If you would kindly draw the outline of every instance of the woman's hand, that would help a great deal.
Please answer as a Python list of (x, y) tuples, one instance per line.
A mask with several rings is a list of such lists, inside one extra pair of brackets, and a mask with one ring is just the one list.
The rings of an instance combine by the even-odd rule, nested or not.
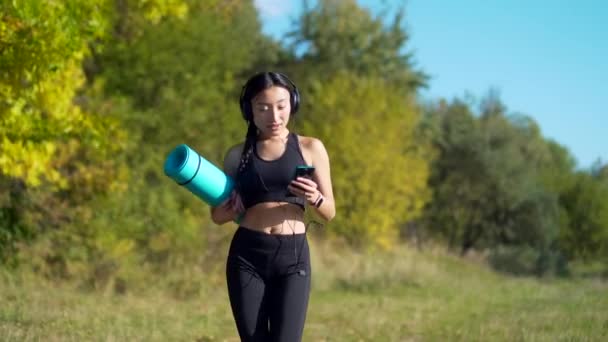
[(236, 190), (233, 190), (230, 195), (231, 196), (219, 205), (211, 208), (211, 215), (214, 222), (218, 224), (222, 224), (226, 222), (235, 220), (245, 212), (245, 209), (242, 203), (241, 197)]
[(232, 211), (239, 215), (245, 211), (242, 201), (242, 200), (239, 194), (235, 189), (231, 193), (229, 198), (222, 204), (221, 205), (224, 209)]
[(298, 177), (292, 181), (288, 187), (288, 190), (297, 196), (304, 199), (312, 206), (319, 198), (319, 196), (322, 196), (319, 190), (316, 182), (308, 178)]

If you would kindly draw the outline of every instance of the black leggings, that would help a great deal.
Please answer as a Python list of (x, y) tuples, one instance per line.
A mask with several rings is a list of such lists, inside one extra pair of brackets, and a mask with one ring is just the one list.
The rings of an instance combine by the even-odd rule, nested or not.
[(242, 341), (285, 341), (294, 342), (301, 341), (305, 321), (311, 282), (310, 257), (306, 234), (284, 235), (272, 235), (254, 231), (240, 226), (234, 236), (231, 244), (226, 267), (227, 282), (230, 301), (238, 332)]

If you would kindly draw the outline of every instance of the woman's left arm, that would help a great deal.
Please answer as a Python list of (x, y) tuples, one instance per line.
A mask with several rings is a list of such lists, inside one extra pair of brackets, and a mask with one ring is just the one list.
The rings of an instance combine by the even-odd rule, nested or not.
[(311, 138), (310, 145), (306, 147), (312, 158), (312, 163), (315, 167), (315, 171), (312, 176), (312, 181), (308, 179), (300, 177), (294, 181), (290, 187), (290, 191), (297, 194), (306, 199), (310, 207), (314, 208), (318, 215), (327, 221), (333, 219), (336, 213), (331, 177), (329, 157), (326, 148), (320, 140), (315, 138)]
[(329, 221), (335, 217), (336, 212), (332, 185), (330, 167), (330, 160), (326, 149), (322, 142), (317, 139), (313, 139), (311, 143), (311, 150), (313, 158), (313, 164), (316, 169), (312, 179), (317, 183), (319, 193), (319, 197), (313, 203), (317, 203), (317, 206), (313, 205), (319, 215), (327, 221)]

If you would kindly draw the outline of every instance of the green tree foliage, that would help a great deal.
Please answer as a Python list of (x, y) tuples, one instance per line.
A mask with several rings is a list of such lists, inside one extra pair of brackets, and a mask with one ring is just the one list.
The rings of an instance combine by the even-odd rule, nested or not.
[(414, 69), (410, 54), (403, 52), (409, 37), (403, 26), (404, 11), (399, 10), (388, 27), (384, 25), (382, 17), (373, 18), (369, 11), (359, 6), (355, 0), (319, 0), (315, 7), (308, 6), (307, 1), (302, 15), (299, 19), (298, 26), (289, 36), (293, 41), (292, 52), (297, 56), (300, 50), (305, 50), (298, 60), (298, 65), (292, 67), (299, 76), (314, 73), (316, 77), (330, 76), (337, 72), (343, 71), (360, 76), (377, 76), (392, 84), (408, 91), (414, 91), (426, 83), (427, 76)]
[(464, 252), (472, 248), (491, 249), (497, 265), (526, 273), (549, 270), (563, 251), (570, 259), (604, 259), (608, 253), (608, 167), (599, 163), (590, 171), (575, 172), (575, 161), (564, 147), (542, 137), (538, 126), (527, 116), (508, 115), (501, 101), (491, 96), (485, 99), (480, 113), (475, 115), (471, 105), (459, 100), (437, 103), (423, 117), (415, 99), (416, 93), (428, 77), (413, 66), (411, 55), (404, 51), (409, 39), (403, 27), (403, 11), (398, 11), (388, 26), (382, 15), (375, 18), (354, 1), (321, 0), (313, 7), (307, 6), (291, 36), (293, 45), (285, 49), (263, 34), (252, 0), (154, 0), (50, 1), (18, 0), (0, 2), (0, 260), (21, 260), (40, 273), (55, 277), (80, 277), (101, 288), (125, 288), (136, 267), (160, 272), (197, 263), (201, 254), (217, 262), (207, 264), (221, 267), (215, 242), (226, 243), (228, 231), (214, 229), (205, 204), (162, 174), (162, 165), (169, 150), (185, 142), (219, 166), (227, 147), (243, 140), (245, 132), (237, 101), (242, 83), (253, 71), (285, 70), (298, 85), (304, 97), (301, 112), (294, 122), (299, 133), (321, 138), (330, 155), (338, 215), (325, 231), (361, 246), (391, 247), (405, 223), (427, 222), (428, 231)]
[[(46, 181), (64, 188), (68, 186), (68, 176), (57, 166), (56, 155), (94, 148), (97, 154), (113, 153), (120, 148), (121, 137), (115, 121), (85, 112), (74, 102), (75, 95), (84, 82), (84, 75), (81, 65), (90, 52), (88, 44), (106, 37), (112, 24), (112, 1), (95, 2), (79, 0), (61, 1), (22, 1), (4, 1), (0, 6), (1, 19), (0, 24), (0, 116), (2, 128), (0, 132), (0, 172), (6, 176), (22, 180), (29, 186), (37, 186)], [(177, 12), (184, 11), (181, 0), (165, 0), (147, 1), (139, 0), (126, 3), (133, 7), (140, 7), (145, 16), (153, 19), (176, 8), (183, 8)], [(73, 139), (83, 146), (76, 148), (64, 148), (65, 140)]]
[(389, 84), (377, 78), (354, 76), (350, 74), (341, 74), (326, 82), (318, 82), (313, 84), (302, 109), (302, 132), (321, 138), (330, 154), (332, 177), (338, 214), (327, 231), (331, 234), (335, 233), (356, 244), (389, 248), (398, 240), (399, 224), (417, 218), (429, 197), (429, 190), (426, 185), (429, 172), (427, 156), (429, 145), (417, 139), (416, 127), (421, 114), (412, 99), (394, 92)]
[(588, 261), (595, 259), (608, 260), (608, 184), (592, 174), (580, 171), (575, 174), (575, 181), (572, 187), (563, 195), (563, 201), (569, 216), (569, 223), (566, 229), (562, 230), (560, 240), (562, 246), (569, 256)]
[(67, 180), (57, 167), (55, 156), (67, 139), (76, 139), (86, 147), (96, 147), (104, 151), (112, 148), (103, 139), (112, 132), (106, 119), (83, 113), (73, 102), (74, 95), (84, 80), (80, 64), (87, 52), (87, 42), (102, 36), (106, 23), (100, 15), (98, 6), (86, 1), (52, 2), (42, 1), (8, 1), (1, 4), (2, 20), (0, 24), (0, 67), (0, 117), (2, 128), (0, 132), (0, 172), (4, 175), (24, 181), (29, 186), (38, 186), (45, 180), (63, 187), (67, 186)]
[(112, 158), (127, 170), (128, 191), (94, 199), (88, 206), (99, 210), (82, 225), (82, 221), (63, 227), (65, 233), (48, 235), (27, 252), (31, 255), (46, 253), (46, 246), (53, 246), (51, 256), (62, 261), (46, 271), (51, 274), (72, 274), (79, 270), (100, 287), (112, 286), (112, 282), (129, 283), (137, 272), (128, 272), (128, 266), (134, 262), (157, 271), (199, 261), (202, 251), (212, 251), (215, 247), (211, 242), (223, 236), (209, 220), (207, 205), (163, 174), (163, 164), (169, 151), (178, 144), (187, 143), (206, 158), (219, 165), (228, 146), (244, 139), (245, 126), (239, 112), (238, 101), (242, 74), (249, 74), (252, 66), (272, 58), (272, 52), (267, 49), (258, 54), (258, 47), (273, 44), (261, 35), (261, 29), (251, 2), (241, 2), (233, 6), (208, 8), (208, 4), (190, 5), (188, 15), (180, 19), (168, 18), (156, 23), (141, 23), (135, 36), (119, 36), (112, 40), (112, 44), (97, 52), (89, 64), (91, 80), (87, 89), (81, 96), (87, 108), (118, 120), (128, 136), (128, 146)]
[(244, 136), (244, 125), (239, 115), (238, 100), (240, 85), (254, 65), (273, 59), (274, 53), (272, 42), (261, 34), (261, 27), (251, 2), (242, 2), (232, 7), (228, 13), (210, 9), (205, 6), (191, 7), (187, 20), (168, 19), (160, 25), (143, 25), (140, 38), (131, 41), (119, 40), (100, 55), (95, 62), (102, 71), (100, 78), (108, 95), (127, 97), (133, 104), (136, 111), (122, 115), (127, 127), (142, 140), (156, 158), (155, 163), (165, 156), (158, 151), (165, 151), (180, 143), (189, 143), (208, 158), (220, 163), (226, 147)]
[[(15, 244), (24, 237), (61, 226), (72, 221), (84, 211), (83, 201), (108, 193), (118, 193), (126, 189), (126, 172), (112, 157), (127, 146), (127, 138), (119, 120), (90, 111), (83, 107), (79, 92), (85, 83), (82, 63), (90, 54), (90, 44), (103, 42), (112, 30), (114, 1), (39, 1), (17, 0), (0, 2), (0, 192), (6, 195), (0, 198), (1, 216), (0, 259), (11, 255)], [(124, 3), (134, 8), (141, 7), (144, 17), (154, 18), (162, 13), (173, 13), (167, 7), (183, 6), (181, 0), (158, 0), (152, 1), (135, 0)]]
[(383, 24), (383, 18), (373, 16), (354, 1), (321, 0), (312, 8), (307, 3), (295, 29), (289, 36), (292, 42), (290, 54), (281, 56), (280, 65), (292, 76), (302, 92), (303, 106), (296, 125), (312, 136), (320, 137), (325, 143), (331, 158), (338, 213), (329, 230), (330, 234), (336, 233), (355, 244), (389, 248), (398, 238), (399, 226), (417, 217), (429, 197), (426, 182), (428, 175), (428, 162), (432, 157), (429, 145), (417, 129), (420, 113), (414, 99), (416, 90), (426, 82), (426, 76), (412, 65), (411, 56), (403, 51), (409, 38), (402, 24), (403, 12), (399, 11), (388, 26)]
[(602, 182), (608, 182), (608, 163), (602, 163), (601, 159), (599, 160), (598, 160), (592, 165), (591, 170), (591, 175), (599, 181)]
[(481, 153), (480, 149), (481, 131), (479, 127), (479, 122), (475, 119), (468, 106), (462, 102), (457, 100), (450, 104), (441, 103), (439, 107), (431, 109), (430, 117), (425, 118), (433, 130), (435, 147), (439, 152), (439, 156), (433, 165), (432, 174), (430, 184), (434, 192), (433, 200), (429, 205), (430, 210), (428, 214), (431, 231), (448, 238), (450, 246), (456, 246), (463, 238), (464, 232), (467, 226), (473, 225), (479, 215), (475, 210), (483, 192), (482, 181), (484, 177), (478, 171), (482, 169)]
[[(130, 184), (142, 187), (123, 200), (138, 201), (141, 206), (150, 205), (140, 195), (146, 191), (164, 198), (161, 202), (175, 200), (185, 210), (198, 212), (197, 217), (205, 222), (207, 210), (202, 203), (185, 190), (178, 187), (163, 174), (162, 165), (169, 151), (178, 144), (186, 143), (215, 164), (220, 166), (227, 147), (244, 139), (245, 127), (238, 108), (238, 99), (242, 77), (256, 63), (272, 58), (272, 53), (266, 50), (258, 55), (258, 47), (272, 44), (262, 34), (252, 2), (241, 2), (238, 6), (230, 7), (228, 13), (224, 12), (225, 8), (213, 9), (192, 6), (186, 20), (167, 20), (158, 25), (146, 25), (142, 27), (140, 36), (133, 40), (121, 40), (98, 56), (96, 62), (100, 70), (97, 79), (105, 94), (115, 100), (125, 98), (131, 105), (133, 109), (118, 114), (131, 136), (132, 146), (126, 153), (126, 162), (134, 177)], [(156, 223), (140, 228), (157, 231), (171, 229), (180, 230), (180, 224), (165, 225), (165, 215), (179, 216), (179, 212), (156, 209)]]
[[(552, 266), (543, 264), (548, 255), (554, 252), (554, 245), (558, 232), (560, 217), (558, 195), (540, 180), (552, 166), (559, 165), (552, 158), (566, 157), (552, 152), (557, 146), (547, 144), (540, 134), (538, 127), (530, 118), (523, 116), (507, 116), (505, 106), (498, 100), (490, 95), (482, 105), (481, 115), (475, 116), (470, 104), (457, 100), (449, 104), (443, 102), (431, 110), (429, 117), (435, 132), (435, 145), (440, 154), (434, 165), (430, 184), (434, 191), (433, 201), (428, 207), (427, 215), (430, 230), (447, 239), (452, 247), (459, 246), (461, 253), (465, 253), (472, 248), (489, 248), (496, 251), (499, 246), (518, 249), (529, 249), (535, 252), (529, 270), (541, 272)], [(566, 176), (562, 173), (546, 181), (548, 185)], [(566, 161), (564, 167), (556, 171), (568, 173), (568, 165)]]

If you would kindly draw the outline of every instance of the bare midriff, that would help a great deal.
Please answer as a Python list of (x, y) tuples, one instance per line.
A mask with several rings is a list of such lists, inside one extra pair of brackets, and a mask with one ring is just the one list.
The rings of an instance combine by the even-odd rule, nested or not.
[(305, 233), (304, 212), (300, 207), (291, 203), (283, 202), (263, 202), (255, 205), (249, 208), (240, 223), (240, 226), (253, 230), (269, 234), (285, 235), (300, 234)]

